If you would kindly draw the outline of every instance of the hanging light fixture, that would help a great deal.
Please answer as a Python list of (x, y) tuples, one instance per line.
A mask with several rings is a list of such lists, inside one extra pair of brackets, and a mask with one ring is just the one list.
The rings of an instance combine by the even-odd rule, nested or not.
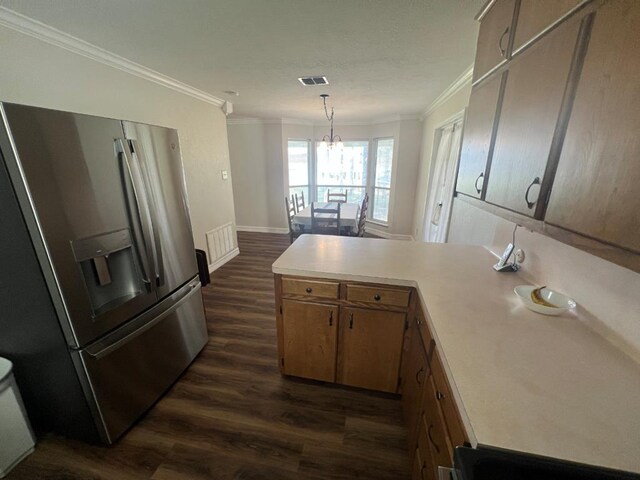
[(331, 115), (328, 114), (328, 110), (327, 106), (326, 101), (329, 96), (328, 94), (322, 94), (319, 96), (323, 99), (323, 103), (325, 114), (327, 119), (330, 123), (330, 134), (323, 137), (322, 142), (323, 146), (332, 149), (336, 146), (340, 149), (342, 149), (343, 145), (341, 137), (338, 135), (334, 135), (334, 128), (333, 124), (334, 112), (333, 108), (331, 108)]

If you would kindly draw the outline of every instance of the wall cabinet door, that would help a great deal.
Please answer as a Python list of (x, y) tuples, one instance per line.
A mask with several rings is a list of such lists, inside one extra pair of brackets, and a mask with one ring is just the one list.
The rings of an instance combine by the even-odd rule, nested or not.
[(340, 349), (337, 382), (347, 385), (388, 392), (396, 392), (398, 388), (399, 369), (400, 365), (405, 327), (406, 314), (394, 312), (345, 307), (341, 309)]
[(640, 95), (638, 84), (640, 77), (640, 4), (637, 0), (615, 0), (604, 5), (596, 13), (590, 40), (577, 91), (545, 218), (546, 222), (640, 253)]
[(284, 357), (283, 374), (302, 377), (331, 382), (335, 381), (338, 332), (338, 306), (306, 302), (300, 302), (284, 299), (282, 303), (283, 309), (283, 343)]
[(429, 366), (418, 327), (414, 324), (410, 337), (410, 346), (407, 353), (408, 356), (401, 373), (402, 383), (402, 398), (403, 412), (408, 431), (408, 444), (410, 454), (413, 454), (416, 444), (416, 438), (423, 391), (425, 382), (429, 374)]
[(559, 116), (580, 26), (580, 22), (572, 21), (563, 25), (511, 61), (506, 84), (485, 199), (486, 201), (533, 217)]
[(513, 51), (515, 52), (526, 43), (567, 13), (574, 7), (583, 1), (581, 0), (521, 0), (514, 34)]
[(507, 59), (509, 54), (508, 50), (515, 3), (515, 0), (497, 0), (483, 18), (482, 18), (479, 31), (473, 77), (474, 81), (481, 77), (489, 71)]
[(487, 163), (493, 144), (494, 123), (498, 109), (501, 85), (506, 72), (502, 75), (497, 75), (490, 78), (473, 89), (468, 107), (460, 159), (456, 191), (480, 199), (487, 174)]

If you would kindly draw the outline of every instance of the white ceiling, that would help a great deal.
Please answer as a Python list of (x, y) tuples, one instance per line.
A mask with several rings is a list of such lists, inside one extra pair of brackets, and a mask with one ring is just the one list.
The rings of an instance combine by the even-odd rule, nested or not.
[[(337, 121), (369, 120), (392, 115), (417, 115), (473, 63), (478, 25), (473, 18), (485, 0), (46, 0), (0, 0), (0, 5), (11, 9), (216, 96), (234, 102), (235, 115), (269, 118), (284, 117), (318, 121), (324, 117), (319, 93), (330, 93)], [(304, 75), (326, 75), (330, 86), (303, 87), (296, 78)], [(225, 94), (225, 90), (240, 91), (239, 97)]]

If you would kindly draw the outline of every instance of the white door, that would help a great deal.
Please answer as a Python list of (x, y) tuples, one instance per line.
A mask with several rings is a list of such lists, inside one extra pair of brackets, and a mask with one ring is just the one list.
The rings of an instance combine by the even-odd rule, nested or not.
[(434, 166), (431, 178), (425, 214), (423, 233), (423, 241), (428, 242), (445, 243), (447, 235), (455, 186), (455, 177), (459, 156), (462, 128), (462, 120), (458, 120), (440, 129), (440, 138), (434, 161)]

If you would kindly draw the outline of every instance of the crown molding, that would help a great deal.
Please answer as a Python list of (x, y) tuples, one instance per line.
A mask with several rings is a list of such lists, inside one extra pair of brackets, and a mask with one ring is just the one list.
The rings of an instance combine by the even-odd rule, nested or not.
[(197, 99), (220, 107), (224, 104), (224, 100), (151, 69), (108, 51), (90, 43), (31, 18), (4, 7), (0, 6), (0, 25), (90, 59), (144, 79)]
[(471, 83), (473, 74), (473, 65), (471, 65), (450, 85), (432, 102), (422, 114), (420, 118), (423, 120), (435, 110), (442, 105), (465, 86)]
[(233, 117), (231, 118), (227, 118), (227, 125), (281, 125), (284, 123), (282, 119), (277, 118), (267, 119), (255, 117)]

